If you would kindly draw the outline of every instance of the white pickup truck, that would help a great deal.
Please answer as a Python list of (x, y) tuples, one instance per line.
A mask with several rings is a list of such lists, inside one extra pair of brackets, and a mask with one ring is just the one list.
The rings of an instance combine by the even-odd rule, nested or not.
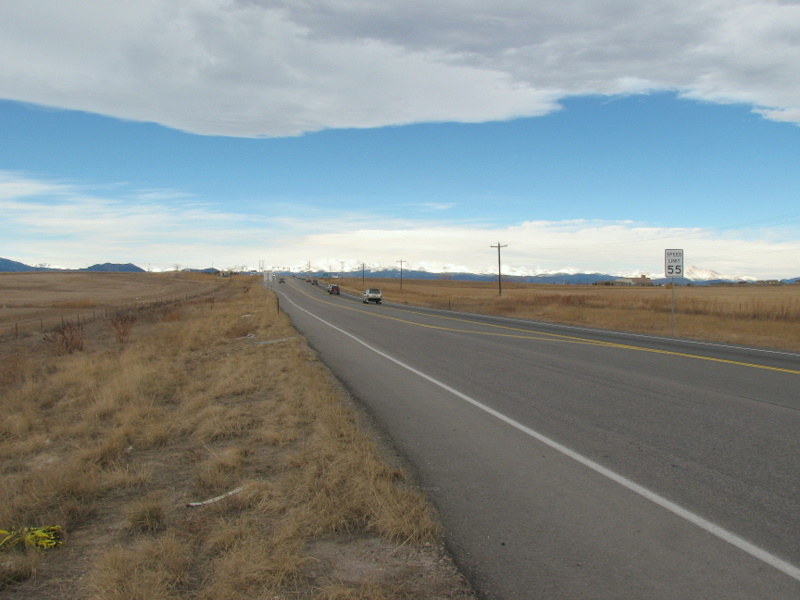
[(365, 291), (362, 297), (362, 302), (365, 303), (374, 302), (377, 304), (381, 304), (382, 300), (382, 293), (380, 289), (369, 288)]

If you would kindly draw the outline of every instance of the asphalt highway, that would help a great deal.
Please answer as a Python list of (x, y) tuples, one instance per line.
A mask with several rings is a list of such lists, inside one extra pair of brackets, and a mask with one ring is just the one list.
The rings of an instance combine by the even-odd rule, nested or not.
[(354, 297), (328, 295), (324, 289), (288, 277), (285, 284), (271, 284), (296, 327), (370, 414), (414, 472), (417, 481), (437, 508), (451, 553), (484, 599), (800, 599), (800, 354), (743, 348), (423, 309), (391, 304), (365, 305)]

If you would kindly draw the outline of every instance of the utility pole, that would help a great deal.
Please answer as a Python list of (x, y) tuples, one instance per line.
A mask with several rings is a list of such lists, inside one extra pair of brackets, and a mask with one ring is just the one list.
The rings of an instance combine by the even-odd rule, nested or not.
[(407, 261), (401, 260), (399, 260), (400, 266), (400, 288), (402, 291), (403, 283), (403, 263)]
[(507, 247), (507, 245), (501, 245), (499, 240), (497, 246), (489, 246), (492, 248), (497, 248), (498, 252), (498, 280), (499, 296), (503, 295), (502, 294), (502, 289), (501, 266), (501, 248)]
[(362, 285), (364, 284), (365, 280), (365, 264), (366, 263), (362, 262)]
[(344, 261), (339, 261), (340, 263), (340, 279), (343, 279), (343, 271)]

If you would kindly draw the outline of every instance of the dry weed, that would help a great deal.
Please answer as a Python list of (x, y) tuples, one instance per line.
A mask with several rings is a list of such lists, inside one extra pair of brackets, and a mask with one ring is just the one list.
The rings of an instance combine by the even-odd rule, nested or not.
[(127, 341), (132, 327), (136, 320), (136, 314), (131, 310), (127, 310), (125, 311), (118, 311), (109, 321), (114, 331), (117, 342), (121, 344)]
[(153, 480), (155, 466), (149, 462), (148, 464), (132, 465), (127, 464), (117, 465), (110, 469), (102, 471), (102, 481), (105, 487), (110, 488), (128, 488), (141, 487)]
[(70, 322), (66, 322), (48, 333), (43, 335), (43, 340), (50, 345), (53, 351), (56, 355), (71, 354), (75, 352), (83, 351), (85, 343), (83, 325)]
[(100, 435), (99, 443), (84, 449), (78, 453), (78, 458), (88, 465), (102, 469), (115, 465), (120, 462), (124, 458), (126, 451), (131, 445), (131, 437), (129, 431), (122, 429), (111, 431), (107, 431)]
[(18, 385), (28, 378), (32, 375), (30, 361), (28, 355), (21, 348), (13, 347), (10, 351), (3, 352), (0, 356), (0, 386), (5, 386)]
[(211, 522), (208, 527), (209, 531), (205, 541), (205, 551), (212, 556), (221, 556), (233, 550), (254, 531), (264, 529), (264, 522), (251, 514), (238, 515), (234, 518), (220, 517)]
[(98, 559), (90, 576), (91, 597), (95, 600), (165, 600), (179, 597), (181, 590), (186, 587), (190, 580), (191, 546), (168, 532), (155, 540), (142, 541), (130, 548), (116, 547), (106, 552)]
[(159, 498), (146, 498), (134, 502), (128, 505), (125, 509), (126, 526), (129, 531), (139, 533), (154, 533), (166, 529), (166, 510), (163, 501)]
[(92, 510), (85, 512), (75, 509), (75, 504), (88, 507), (102, 492), (103, 488), (94, 469), (88, 469), (76, 461), (61, 463), (48, 463), (40, 467), (12, 477), (6, 477), (0, 491), (0, 521), (7, 528), (18, 528), (30, 526), (60, 525), (62, 520), (67, 516), (74, 520), (80, 520)]
[(310, 560), (303, 552), (303, 541), (296, 539), (277, 539), (264, 533), (258, 528), (252, 528), (242, 532), (243, 537), (225, 552), (212, 561), (212, 572), (209, 582), (199, 597), (210, 600), (247, 600), (266, 596), (265, 592), (275, 592), (296, 580), (305, 564)]
[(237, 406), (231, 407), (218, 404), (208, 406), (197, 415), (194, 435), (199, 439), (205, 442), (209, 442), (237, 438), (245, 435), (257, 427), (261, 420), (259, 416), (246, 408)]
[(42, 559), (42, 554), (34, 550), (26, 550), (18, 552), (3, 552), (0, 556), (0, 591), (13, 584), (19, 582), (24, 581), (34, 575)]
[(224, 492), (234, 488), (240, 483), (243, 477), (246, 456), (248, 452), (242, 448), (232, 448), (212, 456), (199, 466), (197, 477), (198, 488), (202, 491), (209, 492)]
[(161, 320), (166, 323), (172, 323), (182, 321), (184, 318), (184, 312), (179, 308), (170, 308), (163, 311), (161, 316)]

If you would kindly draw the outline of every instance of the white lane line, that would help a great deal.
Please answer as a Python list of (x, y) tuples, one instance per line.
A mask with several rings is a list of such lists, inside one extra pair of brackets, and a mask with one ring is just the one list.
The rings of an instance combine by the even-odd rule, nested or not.
[(800, 568), (751, 543), (743, 538), (673, 502), (536, 431), (522, 424), (413, 367), (374, 347), (370, 344), (301, 307), (284, 295), (295, 307), (388, 360), (454, 395), (459, 398), (570, 458), (669, 511), (793, 578), (800, 581)]

